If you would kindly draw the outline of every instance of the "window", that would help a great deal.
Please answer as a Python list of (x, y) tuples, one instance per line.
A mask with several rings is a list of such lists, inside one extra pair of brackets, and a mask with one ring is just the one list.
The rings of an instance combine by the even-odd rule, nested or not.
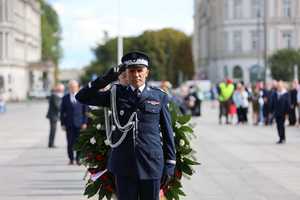
[(229, 19), (230, 18), (229, 15), (229, 0), (224, 0), (224, 19)]
[(258, 32), (256, 31), (251, 31), (251, 50), (257, 50), (259, 45), (258, 44)]
[(264, 1), (262, 0), (252, 0), (251, 3), (251, 14), (252, 18), (262, 18), (264, 13)]
[(5, 39), (4, 44), (4, 56), (7, 60), (9, 56), (8, 54), (8, 50), (9, 44), (8, 45), (9, 41), (9, 34), (7, 31), (5, 34), (4, 41)]
[(225, 78), (228, 78), (229, 76), (228, 67), (226, 64), (223, 68), (223, 73)]
[(0, 77), (0, 93), (4, 92), (5, 90), (5, 85), (4, 78), (1, 74)]
[(235, 19), (239, 19), (242, 18), (242, 0), (234, 0), (233, 3), (233, 16), (234, 14), (233, 18)]
[(0, 32), (0, 60), (3, 60), (4, 58), (3, 45), (4, 43), (3, 38), (3, 34), (5, 33)]
[(263, 35), (263, 31), (258, 30), (254, 30), (250, 32), (251, 36), (251, 50), (262, 50), (263, 45), (264, 41), (263, 38), (264, 40)]
[(290, 31), (286, 31), (282, 33), (283, 47), (284, 48), (292, 48), (293, 36), (292, 32)]
[(233, 70), (233, 78), (236, 79), (240, 80), (243, 79), (243, 72), (241, 67), (239, 66), (235, 66)]
[(291, 0), (282, 0), (283, 2), (283, 16), (286, 17), (291, 17)]
[(229, 50), (229, 46), (228, 41), (229, 43), (229, 37), (228, 32), (224, 32), (223, 35), (223, 48), (224, 52), (225, 52)]
[(234, 31), (233, 36), (233, 50), (236, 52), (240, 52), (242, 49), (242, 32), (240, 31)]

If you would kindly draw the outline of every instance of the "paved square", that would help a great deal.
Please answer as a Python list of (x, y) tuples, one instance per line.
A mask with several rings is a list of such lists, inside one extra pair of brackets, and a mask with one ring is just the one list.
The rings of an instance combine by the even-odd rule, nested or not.
[[(287, 127), (287, 143), (283, 145), (276, 145), (277, 137), (275, 126), (269, 127), (246, 125), (219, 125), (217, 119), (217, 110), (211, 108), (209, 103), (205, 103), (203, 110), (204, 116), (192, 119), (196, 126), (195, 131), (197, 138), (193, 140), (193, 145), (197, 152), (196, 156), (202, 164), (195, 168), (196, 172), (191, 180), (184, 180), (184, 185), (187, 196), (182, 200), (300, 200), (300, 130), (296, 127)], [(23, 200), (27, 199), (38, 200), (81, 200), (85, 199), (82, 195), (85, 182), (82, 180), (85, 171), (83, 167), (67, 165), (67, 157), (65, 143), (65, 133), (58, 128), (56, 144), (59, 148), (51, 149), (47, 148), (48, 131), (49, 127), (48, 121), (45, 117), (47, 108), (46, 102), (33, 102), (29, 103), (8, 104), (8, 112), (0, 115), (0, 200)]]

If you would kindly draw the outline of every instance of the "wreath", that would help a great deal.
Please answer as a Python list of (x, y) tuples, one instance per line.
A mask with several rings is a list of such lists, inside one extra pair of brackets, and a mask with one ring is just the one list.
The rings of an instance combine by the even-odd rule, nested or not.
[[(109, 200), (115, 196), (116, 192), (114, 181), (114, 177), (106, 168), (108, 157), (109, 146), (105, 145), (106, 136), (105, 131), (105, 127), (104, 108), (93, 108), (88, 113), (89, 122), (88, 123), (88, 128), (82, 131), (75, 146), (75, 150), (80, 151), (80, 161), (87, 169), (84, 179), (89, 175), (85, 188), (84, 195), (89, 198), (98, 195), (98, 199), (104, 199), (104, 197)], [(194, 156), (193, 156), (195, 152), (191, 146), (190, 141), (195, 136), (193, 133), (193, 127), (190, 123), (191, 117), (190, 115), (181, 115), (179, 109), (175, 104), (171, 103), (169, 107), (172, 120), (172, 124), (175, 135), (176, 159), (175, 175), (166, 187), (161, 189), (160, 195), (163, 200), (179, 200), (181, 196), (185, 196), (181, 181), (183, 176), (189, 178), (194, 174), (193, 165), (199, 165)]]

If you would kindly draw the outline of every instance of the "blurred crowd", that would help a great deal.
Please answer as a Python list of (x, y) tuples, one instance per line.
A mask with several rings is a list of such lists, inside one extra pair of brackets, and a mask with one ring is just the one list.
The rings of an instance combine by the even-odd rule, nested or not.
[(290, 83), (274, 80), (266, 83), (262, 82), (258, 82), (252, 85), (246, 85), (242, 82), (235, 83), (229, 79), (216, 85), (211, 90), (211, 98), (214, 102), (219, 101), (219, 123), (222, 124), (225, 117), (225, 124), (230, 124), (234, 123), (241, 124), (248, 123), (248, 118), (249, 110), (252, 110), (252, 121), (254, 125), (268, 125), (272, 124), (274, 120), (276, 109), (279, 109), (275, 102), (279, 97), (281, 95), (286, 93), (288, 98), (287, 101), (288, 106), (286, 116), (290, 125), (293, 126), (300, 122), (300, 106), (299, 108), (300, 100), (300, 89), (298, 81), (296, 80)]
[[(279, 140), (277, 143), (281, 144), (285, 142), (285, 124), (287, 118), (289, 126), (294, 126), (300, 123), (300, 87), (297, 80), (288, 83), (281, 80), (274, 80), (265, 83), (260, 81), (252, 85), (246, 85), (241, 81), (237, 82), (227, 79), (210, 88), (209, 96), (213, 107), (219, 106), (219, 114), (218, 116), (219, 124), (248, 124), (250, 120), (255, 125), (270, 125), (276, 123)], [(199, 86), (195, 85), (188, 86), (184, 85), (177, 90), (171, 90), (171, 84), (167, 81), (162, 81), (161, 88), (169, 94), (171, 101), (177, 104), (183, 114), (190, 114), (194, 116), (201, 116), (201, 106), (202, 102), (206, 96)], [(252, 120), (248, 119), (251, 112)]]
[(161, 83), (160, 88), (167, 93), (169, 97), (171, 102), (175, 103), (179, 108), (182, 114), (190, 114), (193, 116), (201, 116), (202, 113), (201, 110), (202, 101), (204, 100), (204, 94), (201, 88), (197, 85), (193, 85), (189, 86), (187, 85), (183, 85), (176, 90), (172, 90), (172, 86), (170, 82), (168, 81), (161, 81)]

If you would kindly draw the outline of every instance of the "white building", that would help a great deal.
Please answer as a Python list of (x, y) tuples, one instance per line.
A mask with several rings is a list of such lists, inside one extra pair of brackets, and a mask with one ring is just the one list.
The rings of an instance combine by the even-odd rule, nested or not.
[(300, 31), (299, 27), (300, 23), (300, 0), (195, 0), (195, 10), (193, 47), (194, 61), (200, 77), (208, 78), (214, 82), (220, 81), (227, 77), (237, 80), (242, 80), (247, 83), (259, 79), (263, 79), (263, 75), (257, 72), (259, 71), (263, 72), (265, 68), (265, 55), (270, 55), (280, 48), (299, 48), (300, 44)]
[(41, 10), (38, 0), (0, 0), (0, 92), (6, 99), (15, 100), (22, 100), (26, 98), (29, 93), (48, 90), (53, 81), (53, 76), (51, 76), (53, 69), (52, 65), (42, 64), (41, 61)]
[(60, 82), (66, 85), (67, 85), (70, 80), (76, 80), (80, 82), (80, 77), (84, 74), (84, 70), (82, 69), (62, 69), (61, 71), (60, 69), (59, 78), (58, 76), (59, 82)]

